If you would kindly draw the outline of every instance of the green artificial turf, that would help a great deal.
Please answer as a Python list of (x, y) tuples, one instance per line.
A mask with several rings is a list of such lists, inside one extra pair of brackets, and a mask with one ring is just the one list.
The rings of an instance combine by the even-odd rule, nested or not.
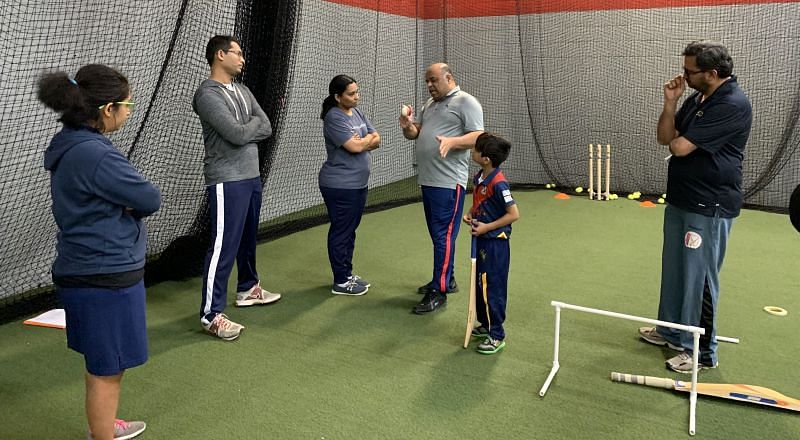
[[(149, 363), (126, 373), (119, 416), (149, 422), (142, 439), (587, 439), (688, 439), (688, 394), (609, 381), (610, 371), (689, 379), (665, 369), (662, 362), (674, 353), (639, 341), (636, 333), (637, 323), (566, 310), (562, 311), (560, 370), (544, 399), (537, 394), (553, 363), (553, 300), (655, 318), (659, 295), (662, 207), (642, 208), (632, 201), (590, 202), (584, 197), (556, 201), (551, 191), (515, 192), (522, 218), (514, 224), (505, 351), (489, 357), (462, 348), (469, 281), (469, 239), (464, 230), (458, 240), (456, 275), (462, 291), (451, 296), (445, 309), (424, 317), (409, 313), (420, 297), (414, 291), (431, 277), (432, 253), (420, 203), (366, 215), (358, 231), (354, 270), (373, 284), (365, 297), (333, 296), (325, 242), (327, 224), (258, 246), (258, 265), (264, 287), (285, 294), (279, 304), (226, 311), (230, 318), (247, 326), (239, 341), (223, 342), (203, 333), (198, 320), (200, 278), (160, 283), (148, 289)], [(719, 369), (701, 372), (700, 381), (761, 385), (800, 399), (797, 362), (800, 345), (800, 276), (796, 270), (800, 252), (800, 239), (786, 216), (745, 210), (734, 224), (723, 270), (718, 334), (742, 339), (740, 345), (721, 344)], [(26, 326), (16, 322), (0, 326), (0, 439), (83, 439), (86, 431), (83, 403), (83, 358), (66, 348), (64, 331)], [(800, 438), (800, 413), (700, 396), (697, 408), (697, 437), (705, 439)], [(767, 304), (789, 309), (787, 317), (775, 317), (761, 310)]]

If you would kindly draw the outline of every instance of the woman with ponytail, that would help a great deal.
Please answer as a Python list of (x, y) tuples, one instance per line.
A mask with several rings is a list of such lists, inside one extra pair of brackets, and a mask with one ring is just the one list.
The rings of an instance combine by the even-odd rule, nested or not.
[(117, 71), (104, 65), (93, 64), (82, 67), (73, 79), (63, 72), (46, 73), (39, 79), (38, 98), (43, 104), (59, 114), (63, 127), (53, 138), (44, 155), (44, 166), (50, 173), (52, 211), (58, 227), (56, 257), (52, 267), (53, 281), (66, 314), (67, 345), (85, 358), (85, 407), (90, 431), (86, 438), (96, 440), (131, 439), (146, 429), (145, 422), (127, 422), (116, 419), (122, 377), (125, 370), (145, 363), (148, 357), (145, 315), (145, 291), (143, 282), (146, 234), (143, 218), (156, 212), (160, 206), (160, 190), (142, 176), (112, 144), (105, 134), (120, 129), (131, 114), (133, 104), (128, 79)]
[(366, 203), (370, 170), (370, 152), (380, 146), (380, 136), (369, 120), (357, 107), (360, 98), (358, 85), (354, 79), (346, 75), (338, 75), (332, 79), (329, 85), (329, 96), (323, 101), (321, 116), (324, 122), (323, 128), (327, 157), (319, 173), (319, 186), (325, 202), (330, 221), (328, 236), (328, 254), (334, 278), (332, 293), (343, 295), (364, 295), (371, 284), (351, 272), (356, 232)]

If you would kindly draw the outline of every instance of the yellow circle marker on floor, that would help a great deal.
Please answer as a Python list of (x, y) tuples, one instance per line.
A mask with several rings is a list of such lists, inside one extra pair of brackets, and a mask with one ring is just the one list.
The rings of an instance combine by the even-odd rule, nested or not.
[(762, 309), (770, 314), (777, 316), (785, 316), (789, 313), (788, 312), (787, 310), (780, 307), (774, 306), (766, 306)]

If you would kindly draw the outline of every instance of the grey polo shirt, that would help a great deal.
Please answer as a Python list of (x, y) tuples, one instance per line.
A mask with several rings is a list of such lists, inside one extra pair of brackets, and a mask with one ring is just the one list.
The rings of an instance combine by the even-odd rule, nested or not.
[(445, 188), (455, 188), (456, 183), (466, 188), (468, 177), (468, 170), (470, 158), (470, 150), (451, 150), (443, 160), (439, 155), (439, 144), (435, 136), (457, 137), (473, 131), (483, 131), (484, 127), (482, 105), (471, 95), (463, 91), (459, 87), (455, 87), (441, 101), (435, 101), (431, 97), (417, 114), (416, 122), (420, 124), (420, 130), (416, 142), (416, 159), (418, 167), (418, 185)]

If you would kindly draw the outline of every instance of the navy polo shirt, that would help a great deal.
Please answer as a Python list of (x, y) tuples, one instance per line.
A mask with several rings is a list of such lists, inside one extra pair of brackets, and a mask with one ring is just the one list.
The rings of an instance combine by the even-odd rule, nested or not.
[(679, 134), (694, 144), (698, 148), (684, 157), (671, 157), (668, 169), (667, 200), (670, 204), (687, 211), (713, 217), (717, 211), (720, 217), (731, 218), (738, 216), (743, 202), (742, 193), (742, 165), (745, 147), (751, 130), (752, 112), (749, 100), (739, 87), (736, 78), (732, 76), (701, 103), (702, 93), (696, 92), (687, 99), (675, 116), (675, 127)]

